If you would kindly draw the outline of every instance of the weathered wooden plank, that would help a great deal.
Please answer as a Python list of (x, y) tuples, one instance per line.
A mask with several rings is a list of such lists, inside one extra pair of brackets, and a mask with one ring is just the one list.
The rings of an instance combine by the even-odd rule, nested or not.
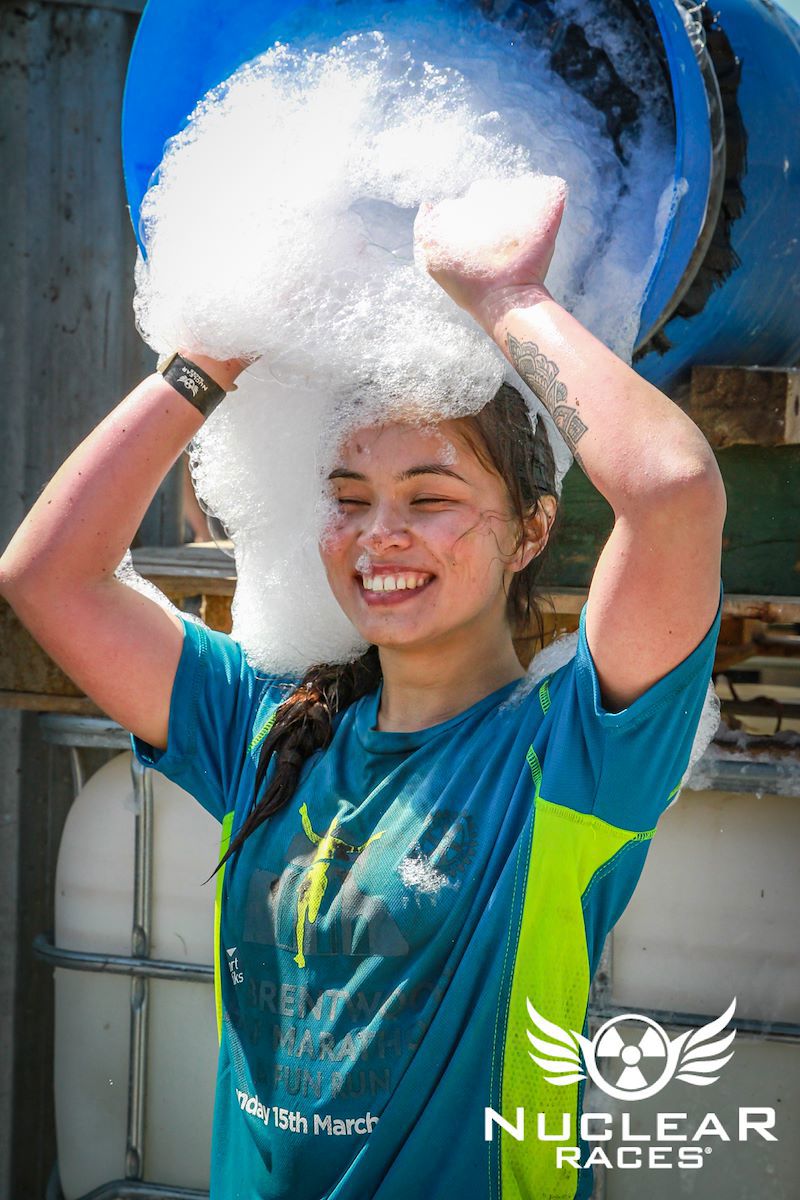
[(739, 444), (752, 444), (766, 447), (800, 443), (800, 368), (693, 366), (691, 373), (688, 413), (702, 431), (713, 448), (720, 449)]
[(180, 606), (180, 599), (191, 596), (209, 595), (232, 598), (235, 588), (235, 579), (208, 578), (197, 572), (182, 569), (174, 573), (155, 573), (145, 576), (171, 600)]
[[(0, 5), (0, 141), (3, 147), (3, 215), (0, 231), (0, 323), (4, 380), (2, 464), (0, 468), (0, 547), (4, 547), (49, 478), (83, 437), (153, 366), (154, 356), (136, 333), (132, 311), (134, 239), (125, 203), (120, 156), (120, 108), (126, 68), (137, 19), (106, 8), (19, 1)], [(52, 1073), (52, 978), (31, 955), (32, 936), (52, 925), (56, 858), (62, 818), (72, 797), (69, 758), (63, 749), (43, 751), (36, 719), (7, 708), (0, 723), (4, 768), (0, 789), (0, 934), (5, 974), (0, 993), (0, 1196), (44, 1197), (55, 1154)], [(182, 536), (180, 504), (181, 466), (176, 467), (162, 485), (143, 525), (143, 541), (176, 543)], [(14, 1054), (5, 1053), (12, 1028)]]
[[(207, 578), (236, 578), (236, 564), (232, 554), (213, 543), (194, 542), (182, 544), (178, 546), (141, 546), (132, 550), (133, 565), (139, 573), (152, 578), (161, 566), (167, 566), (170, 572), (176, 573), (182, 570), (199, 572)], [(230, 547), (232, 543), (223, 543)]]
[[(800, 596), (800, 446), (763, 447), (736, 446), (718, 451), (716, 455), (726, 488), (728, 507), (723, 539), (722, 576), (727, 594), (778, 599), (783, 611), (788, 612), (791, 598)], [(580, 470), (573, 466), (566, 476), (561, 501), (562, 513), (540, 577), (544, 587), (562, 590), (566, 586), (588, 588), (598, 557), (613, 527), (613, 511)], [(777, 621), (798, 619), (778, 614), (763, 618)], [(759, 615), (755, 609), (738, 615)]]
[(725, 483), (728, 507), (723, 539), (723, 578), (727, 591), (754, 595), (787, 597), (800, 595), (800, 446), (765, 448), (753, 446), (737, 446), (718, 452), (717, 458)]
[(50, 658), (22, 624), (6, 601), (0, 598), (0, 690), (6, 693), (23, 693), (46, 694), (77, 697), (82, 695), (81, 691)]
[(201, 618), (209, 627), (225, 633), (232, 633), (232, 619), (230, 599), (226, 596), (214, 595), (205, 593), (201, 609)]
[(236, 581), (236, 561), (222, 549), (211, 543), (188, 543), (180, 546), (143, 546), (132, 550), (133, 565), (137, 572), (152, 582), (171, 599), (194, 595), (233, 597)]
[(564, 480), (556, 526), (551, 533), (539, 577), (540, 587), (547, 592), (568, 588), (587, 591), (599, 554), (613, 527), (614, 515), (610, 506), (579, 468), (573, 464)]
[[(21, 708), (36, 711), (99, 712), (28, 633), (5, 601), (0, 598), (0, 708)], [(722, 670), (734, 665), (753, 653), (791, 655), (792, 647), (761, 645), (754, 636), (768, 623), (787, 624), (800, 621), (800, 597), (725, 595), (723, 607), (723, 623), (717, 651), (716, 668)], [(587, 595), (586, 589), (574, 589), (542, 591), (539, 601), (543, 616), (546, 642), (556, 635), (575, 630)], [(210, 627), (226, 632), (231, 632), (231, 596), (206, 590), (201, 579), (197, 594), (202, 594), (201, 616)], [(521, 662), (527, 667), (539, 647), (539, 638), (532, 633), (515, 638), (515, 647)], [(169, 569), (165, 554), (158, 568), (163, 574)], [(172, 578), (165, 574), (168, 584)]]
[(723, 601), (723, 613), (727, 616), (745, 618), (770, 624), (790, 624), (800, 621), (800, 596), (772, 596), (737, 594), (726, 594)]

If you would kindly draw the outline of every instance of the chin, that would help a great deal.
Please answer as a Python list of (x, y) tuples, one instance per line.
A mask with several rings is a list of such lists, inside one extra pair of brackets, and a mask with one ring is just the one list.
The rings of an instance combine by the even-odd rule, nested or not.
[(371, 643), (383, 647), (397, 647), (412, 645), (421, 640), (426, 640), (425, 636), (417, 631), (408, 631), (393, 629), (379, 625), (367, 627), (363, 625), (357, 628), (360, 636)]
[(446, 628), (393, 628), (386, 624), (376, 623), (368, 627), (362, 624), (359, 632), (364, 639), (380, 647), (388, 649), (417, 648), (433, 645), (448, 638), (458, 627), (453, 625)]

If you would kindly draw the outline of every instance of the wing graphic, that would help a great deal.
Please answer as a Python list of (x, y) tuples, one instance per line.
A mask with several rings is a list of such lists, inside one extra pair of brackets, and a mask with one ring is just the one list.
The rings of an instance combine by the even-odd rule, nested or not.
[(586, 1077), (581, 1068), (579, 1045), (573, 1034), (544, 1018), (526, 997), (526, 1005), (532, 1021), (542, 1037), (535, 1036), (530, 1030), (526, 1030), (527, 1037), (536, 1050), (545, 1057), (539, 1057), (529, 1051), (530, 1058), (545, 1071), (554, 1073), (544, 1077), (547, 1082), (563, 1086), (578, 1082)]
[(716, 1041), (713, 1040), (729, 1022), (735, 1010), (736, 997), (729, 1007), (720, 1017), (694, 1031), (682, 1047), (675, 1078), (700, 1086), (706, 1086), (717, 1081), (718, 1075), (713, 1074), (721, 1069), (733, 1056), (733, 1051), (721, 1058), (735, 1038), (735, 1030)]

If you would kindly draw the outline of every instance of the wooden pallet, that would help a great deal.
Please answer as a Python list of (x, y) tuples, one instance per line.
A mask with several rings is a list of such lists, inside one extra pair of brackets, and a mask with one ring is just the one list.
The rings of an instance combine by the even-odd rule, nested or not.
[[(722, 574), (726, 591), (744, 600), (747, 615), (775, 621), (797, 620), (796, 616), (786, 616), (786, 605), (777, 614), (774, 605), (782, 598), (800, 596), (800, 369), (750, 367), (694, 366), (685, 410), (702, 431), (714, 451), (727, 491), (727, 513), (723, 535)], [(600, 552), (611, 531), (614, 519), (611, 507), (578, 468), (572, 467), (565, 478), (562, 496), (562, 517), (554, 543), (548, 550), (540, 578), (543, 586), (558, 592), (565, 586), (587, 589)], [(752, 603), (755, 595), (764, 599), (766, 607), (760, 610)]]
[[(231, 603), (236, 584), (235, 562), (222, 546), (211, 544), (189, 544), (174, 548), (142, 548), (133, 551), (134, 566), (139, 573), (154, 584), (179, 608), (191, 606), (211, 628), (231, 632)], [(0, 600), (0, 706), (29, 710), (95, 714), (100, 711), (57, 666), (26, 631), (6, 602)], [(787, 644), (764, 644), (758, 640), (772, 626), (800, 622), (800, 596), (725, 595), (723, 617), (715, 668), (725, 670), (753, 654), (787, 656), (798, 653), (788, 637)], [(575, 630), (587, 595), (586, 587), (542, 588), (542, 603), (546, 639)], [(538, 646), (536, 637), (520, 637), (514, 642), (521, 661), (527, 667)]]

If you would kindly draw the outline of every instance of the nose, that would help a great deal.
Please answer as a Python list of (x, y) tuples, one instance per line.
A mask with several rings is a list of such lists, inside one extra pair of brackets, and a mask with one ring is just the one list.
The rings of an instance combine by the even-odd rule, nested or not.
[(411, 536), (405, 519), (399, 511), (390, 505), (375, 505), (369, 511), (363, 527), (357, 539), (359, 546), (376, 554), (385, 553), (388, 549), (405, 548), (410, 544)]

